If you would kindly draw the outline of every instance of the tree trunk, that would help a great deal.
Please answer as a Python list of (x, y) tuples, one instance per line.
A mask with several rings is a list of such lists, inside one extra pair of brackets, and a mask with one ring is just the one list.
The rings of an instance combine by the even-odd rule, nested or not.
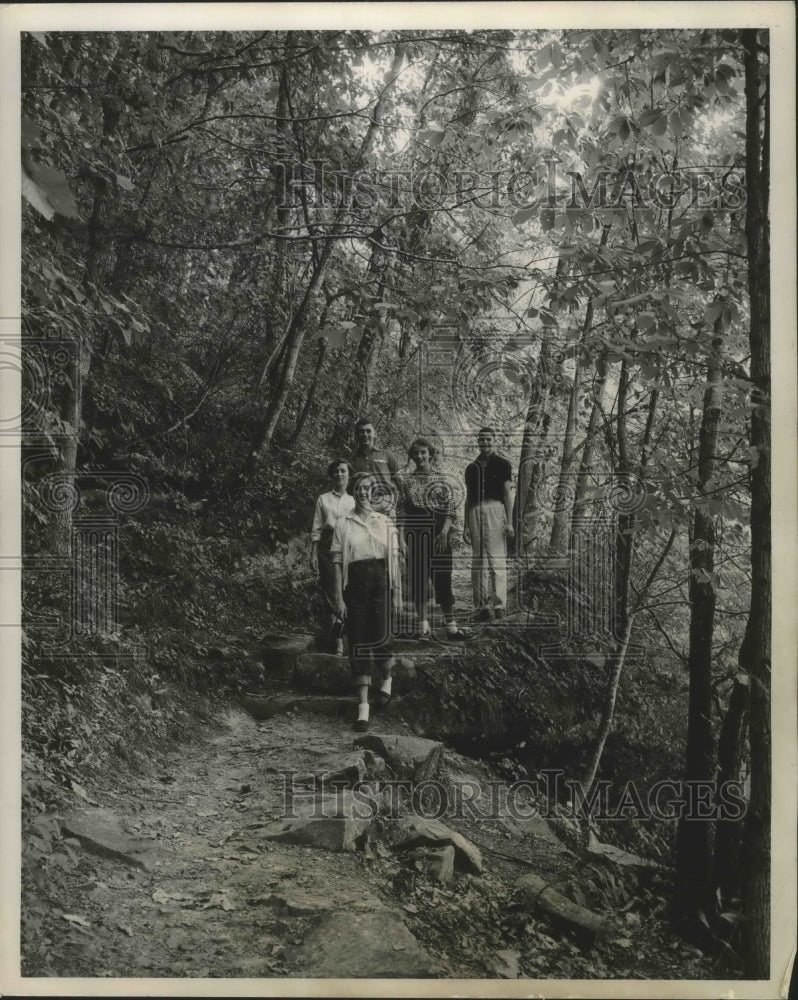
[(315, 396), (321, 372), (326, 355), (327, 342), (324, 338), (318, 340), (318, 354), (311, 382), (304, 405), (292, 436), (291, 445), (296, 444), (302, 432)]
[[(549, 547), (553, 554), (567, 552), (572, 511), (572, 505), (567, 500), (571, 493), (570, 483), (572, 466), (574, 461), (574, 440), (577, 424), (577, 413), (581, 386), (582, 364), (578, 351), (592, 325), (594, 312), (593, 301), (587, 303), (579, 347), (575, 355), (574, 378), (565, 431), (558, 489), (557, 494), (560, 502), (556, 504)], [(599, 249), (606, 247), (611, 226), (604, 225), (599, 243)]]
[[(739, 780), (742, 765), (747, 724), (749, 697), (748, 684), (735, 680), (719, 737), (718, 746), (718, 782), (720, 787), (727, 782)], [(718, 819), (716, 826), (713, 868), (713, 889), (720, 892), (721, 902), (725, 907), (740, 894), (741, 860), (740, 856), (742, 825), (738, 819)]]
[(607, 738), (611, 730), (620, 679), (622, 674), (631, 633), (632, 619), (628, 614), (610, 658), (612, 668), (606, 687), (601, 719), (589, 761), (585, 768), (581, 781), (585, 795), (589, 794), (596, 777)]
[(537, 365), (537, 370), (532, 386), (524, 427), (522, 444), (518, 472), (518, 485), (515, 497), (514, 522), (520, 551), (526, 548), (530, 540), (524, 536), (524, 517), (528, 508), (535, 505), (536, 500), (531, 489), (535, 478), (534, 467), (542, 461), (541, 449), (543, 444), (544, 430), (548, 428), (547, 410), (551, 377), (551, 366), (552, 342), (544, 330)]
[(596, 363), (596, 375), (598, 379), (598, 385), (594, 391), (594, 400), (583, 446), (580, 466), (578, 470), (572, 519), (572, 525), (579, 518), (583, 516), (587, 505), (587, 497), (595, 450), (598, 437), (602, 406), (602, 402), (608, 374), (608, 368), (606, 351), (602, 351)]
[[(244, 467), (245, 476), (251, 475), (262, 457), (268, 451), (293, 382), (296, 365), (305, 336), (308, 314), (332, 256), (335, 240), (328, 237), (323, 243), (321, 251), (313, 255), (311, 278), (289, 324), (278, 351), (274, 352), (264, 371), (269, 383), (268, 401), (264, 415), (254, 422), (255, 426)], [(361, 169), (372, 146), (380, 122), (381, 112), (387, 92), (396, 80), (404, 57), (400, 47), (395, 54), (386, 84), (378, 99), (357, 156), (354, 171)], [(343, 199), (335, 214), (332, 229), (342, 223), (349, 208), (351, 196)]]
[[(716, 597), (714, 577), (714, 558), (715, 538), (714, 517), (707, 508), (705, 500), (715, 468), (715, 457), (721, 409), (723, 367), (722, 356), (722, 319), (718, 318), (715, 324), (699, 437), (698, 466), (698, 500), (694, 515), (690, 552), (689, 600), (691, 606), (688, 655), (689, 693), (685, 781), (711, 782), (715, 776), (715, 748), (712, 724), (712, 650)], [(709, 914), (713, 906), (711, 871), (713, 830), (710, 822), (685, 814), (680, 818), (676, 846), (676, 884), (675, 907), (677, 916), (692, 925), (700, 913)]]
[[(87, 224), (88, 243), (83, 281), (90, 291), (102, 292), (117, 268), (117, 244), (109, 230), (108, 220), (113, 199), (109, 181), (95, 173), (92, 211)], [(61, 448), (53, 469), (62, 482), (73, 486), (76, 468), (83, 408), (83, 389), (90, 372), (92, 356), (92, 332), (86, 329), (78, 341), (76, 353), (76, 377), (73, 385), (67, 383), (60, 409), (62, 418), (71, 426), (72, 432)], [(105, 145), (116, 130), (121, 113), (114, 98), (119, 92), (119, 76), (125, 43), (123, 38), (104, 81), (105, 100), (103, 106), (103, 141)], [(71, 506), (66, 505), (53, 513), (52, 540), (54, 555), (69, 556), (71, 552), (72, 516)]]
[(749, 731), (751, 774), (751, 795), (744, 833), (743, 854), (743, 910), (748, 938), (744, 976), (755, 979), (770, 977), (770, 845), (771, 755), (770, 706), (771, 553), (770, 494), (770, 320), (768, 204), (769, 99), (767, 89), (762, 97), (759, 90), (768, 83), (759, 56), (756, 29), (742, 31), (745, 56), (746, 129), (746, 177), (747, 199), (746, 231), (750, 309), (749, 341), (753, 387), (750, 443), (756, 457), (751, 470), (751, 553), (752, 581), (749, 617), (739, 656), (740, 666), (750, 677), (750, 708)]

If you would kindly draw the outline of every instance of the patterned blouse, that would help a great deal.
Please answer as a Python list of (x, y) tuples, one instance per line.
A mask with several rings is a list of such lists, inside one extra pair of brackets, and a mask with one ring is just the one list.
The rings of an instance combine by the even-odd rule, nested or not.
[(403, 478), (400, 485), (398, 508), (398, 516), (406, 526), (433, 526), (436, 533), (441, 531), (447, 516), (451, 521), (451, 526), (459, 531), (458, 497), (452, 482), (445, 474), (436, 469), (426, 473), (416, 471)]

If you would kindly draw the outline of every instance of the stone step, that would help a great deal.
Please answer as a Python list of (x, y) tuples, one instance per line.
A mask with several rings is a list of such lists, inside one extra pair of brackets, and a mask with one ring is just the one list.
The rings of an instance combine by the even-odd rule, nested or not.
[[(296, 657), (293, 681), (300, 690), (333, 693), (353, 692), (351, 669), (348, 658), (322, 653), (305, 653)], [(392, 672), (394, 690), (399, 691), (410, 688), (416, 679), (416, 670), (412, 659), (402, 657), (396, 659)], [(373, 677), (373, 683), (377, 684), (377, 678)]]
[(299, 655), (313, 648), (314, 641), (313, 636), (309, 634), (300, 633), (291, 635), (283, 634), (273, 634), (264, 636), (261, 641), (261, 650), (268, 677), (289, 679), (293, 675), (296, 659)]
[(265, 721), (277, 715), (285, 714), (293, 710), (310, 712), (334, 718), (352, 717), (355, 710), (353, 696), (310, 695), (297, 692), (290, 692), (273, 695), (263, 695), (255, 693), (247, 693), (240, 697), (240, 704), (245, 711), (258, 721)]

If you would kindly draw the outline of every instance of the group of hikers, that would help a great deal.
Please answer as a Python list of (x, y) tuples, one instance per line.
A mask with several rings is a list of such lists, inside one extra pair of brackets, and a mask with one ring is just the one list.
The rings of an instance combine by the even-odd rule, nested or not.
[(478, 457), (464, 469), (464, 522), (461, 526), (458, 499), (462, 492), (437, 466), (437, 450), (432, 441), (417, 435), (406, 452), (416, 467), (411, 473), (401, 472), (395, 454), (377, 447), (374, 420), (365, 416), (355, 424), (356, 449), (349, 457), (333, 459), (326, 470), (332, 488), (317, 498), (311, 533), (311, 561), (318, 569), (330, 636), (337, 655), (343, 655), (343, 635), (346, 630), (350, 663), (358, 700), (357, 731), (366, 731), (369, 723), (369, 693), (372, 669), (380, 679), (374, 701), (385, 705), (391, 698), (392, 671), (391, 638), (403, 608), (402, 581), (417, 612), (418, 630), (413, 637), (424, 641), (432, 638), (428, 607), (431, 591), (443, 615), (445, 641), (458, 642), (467, 638), (455, 619), (452, 586), (453, 551), (460, 536), (472, 547), (472, 587), (476, 622), (504, 618), (507, 602), (506, 541), (513, 536), (511, 463), (494, 451), (495, 430), (485, 426), (477, 433)]

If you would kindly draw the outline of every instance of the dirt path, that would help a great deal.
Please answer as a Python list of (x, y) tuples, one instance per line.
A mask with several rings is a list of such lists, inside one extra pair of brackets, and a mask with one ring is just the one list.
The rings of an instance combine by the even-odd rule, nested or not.
[[(135, 776), (115, 774), (89, 792), (124, 834), (145, 842), (148, 870), (98, 855), (72, 840), (58, 846), (38, 895), (29, 893), (24, 932), (23, 975), (101, 977), (397, 977), (494, 978), (591, 977), (614, 952), (613, 974), (623, 976), (632, 938), (619, 926), (620, 946), (608, 941), (600, 954), (580, 950), (568, 935), (554, 932), (545, 920), (521, 911), (513, 903), (518, 877), (531, 870), (564, 884), (574, 873), (575, 858), (552, 836), (515, 838), (499, 823), (449, 823), (482, 849), (485, 866), (481, 876), (458, 873), (448, 885), (432, 883), (378, 839), (354, 853), (338, 853), (265, 839), (266, 826), (284, 817), (284, 770), (313, 771), (324, 759), (353, 750), (353, 734), (347, 721), (297, 711), (258, 723), (236, 707), (223, 707), (216, 724), (197, 729), (191, 742), (166, 751)], [(480, 764), (447, 752), (447, 773), (479, 772)], [(383, 719), (378, 726), (381, 733), (410, 733), (399, 720)]]

